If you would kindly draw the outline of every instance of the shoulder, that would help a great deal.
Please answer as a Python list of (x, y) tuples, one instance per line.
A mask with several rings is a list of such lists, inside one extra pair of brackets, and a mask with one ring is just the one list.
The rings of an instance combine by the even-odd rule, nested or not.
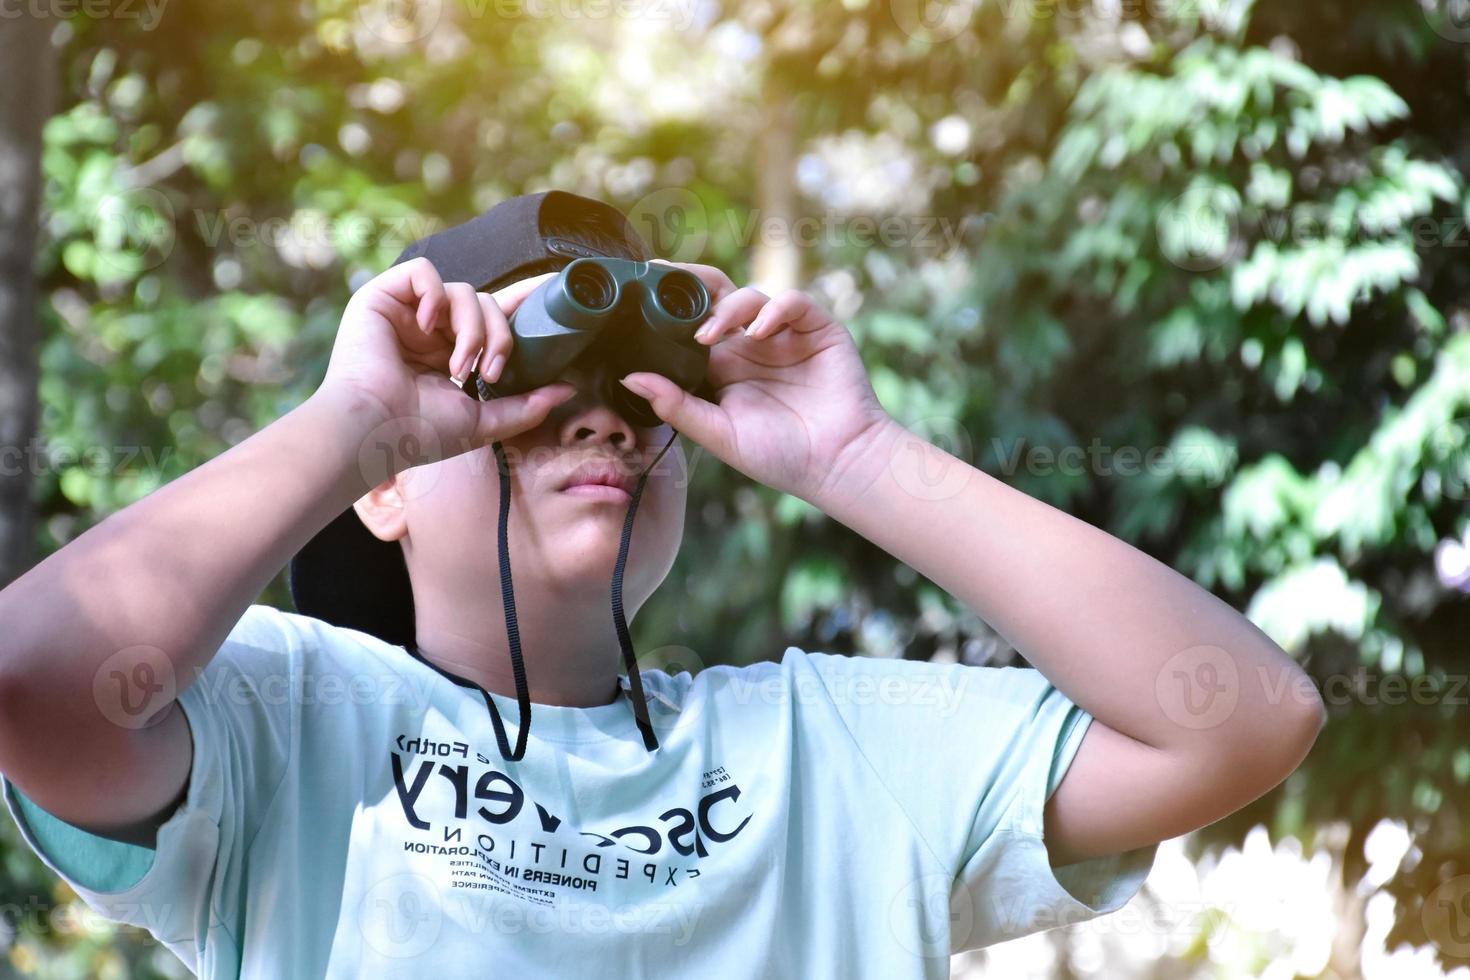
[(271, 708), (274, 715), (316, 700), (299, 696), (304, 691), (348, 689), (370, 683), (379, 685), (387, 674), (402, 675), (411, 659), (404, 650), (372, 636), (264, 604), (252, 604), (244, 612), (206, 664), (180, 680), (180, 699), (186, 708), (228, 705), (252, 708)]
[(786, 649), (782, 664), (797, 685), (818, 680), (824, 692), (839, 707), (864, 704), (954, 705), (962, 701), (981, 701), (1023, 705), (1035, 704), (1047, 697), (1054, 688), (1038, 670), (1030, 667), (975, 665), (961, 663), (807, 651), (793, 646)]
[(346, 649), (363, 649), (373, 645), (388, 646), (383, 641), (364, 633), (332, 625), (321, 620), (256, 602), (248, 607), (227, 635), (226, 644), (241, 647), (284, 651), (334, 653)]
[(885, 706), (938, 709), (950, 713), (962, 704), (1006, 705), (1023, 713), (1033, 710), (1053, 693), (1054, 687), (1033, 667), (981, 666), (813, 651), (789, 644), (779, 658), (741, 666), (720, 665), (670, 674), (660, 670), (642, 672), (645, 686), (676, 710), (700, 702), (719, 702), (737, 709), (773, 706), (804, 711), (837, 709), (841, 713)]

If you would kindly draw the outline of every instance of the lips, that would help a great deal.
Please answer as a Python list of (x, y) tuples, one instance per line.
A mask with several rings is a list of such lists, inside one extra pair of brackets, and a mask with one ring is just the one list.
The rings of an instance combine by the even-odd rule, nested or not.
[(584, 462), (575, 468), (568, 476), (563, 479), (558, 489), (563, 491), (573, 487), (586, 485), (613, 487), (631, 495), (633, 487), (633, 480), (624, 467), (610, 459), (597, 459)]

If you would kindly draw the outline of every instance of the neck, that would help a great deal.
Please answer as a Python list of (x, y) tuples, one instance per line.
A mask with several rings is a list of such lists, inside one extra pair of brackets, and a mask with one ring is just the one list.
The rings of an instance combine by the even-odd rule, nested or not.
[[(606, 591), (551, 596), (549, 601), (528, 603), (521, 600), (522, 589), (518, 588), (516, 618), (531, 702), (542, 704), (588, 708), (613, 702), (618, 694), (618, 673), (624, 667)], [(497, 589), (493, 597), (461, 595), (437, 589), (431, 597), (414, 593), (416, 640), (421, 657), (435, 665), (501, 696), (514, 699), (516, 692), (502, 601)]]

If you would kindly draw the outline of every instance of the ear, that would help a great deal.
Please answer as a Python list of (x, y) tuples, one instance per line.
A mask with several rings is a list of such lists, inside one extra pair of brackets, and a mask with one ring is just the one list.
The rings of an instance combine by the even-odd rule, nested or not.
[(398, 474), (384, 480), (352, 505), (363, 525), (379, 540), (389, 542), (401, 539), (407, 532), (407, 518), (403, 495), (398, 482), (402, 474)]

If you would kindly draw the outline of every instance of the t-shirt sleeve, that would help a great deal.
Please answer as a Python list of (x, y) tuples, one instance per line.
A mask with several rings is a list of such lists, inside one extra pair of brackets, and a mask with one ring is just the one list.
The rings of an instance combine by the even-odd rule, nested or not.
[(208, 944), (228, 944), (227, 958), (238, 951), (241, 885), (246, 853), (290, 766), (295, 750), (295, 682), (301, 668), (301, 636), (290, 617), (267, 605), (250, 605), (207, 666), (177, 696), (187, 721), (194, 752), (184, 800), (158, 831), (154, 847), (142, 847), (98, 836), (47, 813), (8, 779), (3, 779), (3, 796), (26, 844), (100, 916), (146, 929), (196, 971)]
[(1043, 836), (1043, 806), (1064, 776), (1093, 718), (1032, 668), (972, 666), (813, 653), (803, 656), (822, 680), (823, 688), (863, 758), (907, 816), (915, 832), (956, 879), (951, 910), (951, 950), (974, 949), (1057, 926), (1080, 922), (1118, 909), (1138, 891), (1153, 865), (1157, 844), (1052, 869)]

